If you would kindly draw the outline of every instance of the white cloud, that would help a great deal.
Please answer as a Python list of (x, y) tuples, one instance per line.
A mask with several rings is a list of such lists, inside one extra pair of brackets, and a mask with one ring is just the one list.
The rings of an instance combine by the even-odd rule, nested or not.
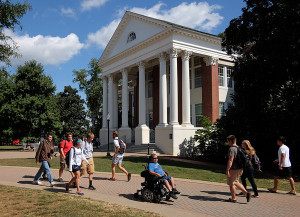
[(81, 7), (82, 11), (87, 11), (92, 9), (93, 8), (101, 7), (101, 6), (105, 4), (108, 0), (84, 0), (82, 1), (81, 2)]
[(222, 8), (218, 5), (210, 5), (206, 2), (193, 2), (189, 4), (184, 2), (177, 6), (169, 9), (161, 9), (165, 4), (161, 2), (148, 9), (146, 8), (136, 8), (138, 7), (129, 8), (127, 7), (122, 10), (118, 10), (118, 18), (112, 21), (112, 22), (98, 30), (97, 32), (88, 34), (87, 45), (96, 44), (101, 48), (105, 48), (105, 47), (112, 36), (118, 25), (124, 12), (127, 10), (140, 14), (151, 17), (167, 21), (188, 27), (207, 32), (211, 32), (213, 28), (217, 27), (224, 18), (218, 13), (214, 12)]
[(75, 13), (73, 9), (69, 8), (66, 8), (62, 7), (61, 10), (61, 14), (68, 17), (76, 19), (77, 18)]
[(18, 35), (9, 30), (5, 30), (5, 35), (9, 35), (17, 44), (19, 46), (18, 53), (23, 56), (20, 58), (16, 58), (12, 59), (12, 65), (18, 65), (22, 64), (26, 61), (35, 60), (43, 65), (58, 65), (66, 62), (70, 60), (74, 56), (79, 53), (84, 46), (84, 44), (80, 43), (78, 36), (76, 34), (72, 33), (65, 37), (65, 38), (49, 36), (38, 35), (31, 38), (28, 34), (21, 36)]

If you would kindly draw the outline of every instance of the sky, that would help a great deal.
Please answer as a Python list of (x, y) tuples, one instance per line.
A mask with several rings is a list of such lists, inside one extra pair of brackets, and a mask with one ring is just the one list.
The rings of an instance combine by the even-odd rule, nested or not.
[[(12, 59), (12, 67), (7, 68), (8, 72), (15, 73), (18, 65), (23, 65), (26, 61), (35, 60), (43, 65), (45, 74), (51, 76), (58, 92), (63, 91), (64, 86), (70, 85), (77, 89), (79, 84), (73, 83), (73, 70), (88, 69), (88, 65), (92, 58), (99, 59), (107, 44), (118, 25), (124, 14), (127, 10), (148, 16), (168, 21), (212, 34), (217, 34), (222, 32), (228, 27), (230, 20), (241, 15), (241, 10), (246, 4), (241, 0), (210, 0), (204, 1), (188, 0), (184, 1), (174, 0), (163, 0), (159, 1), (151, 0), (27, 0), (32, 7), (32, 10), (27, 12), (21, 20), (22, 30), (16, 27), (15, 32), (5, 29), (5, 33), (11, 37), (19, 45), (19, 52), (23, 57), (16, 59)], [(23, 3), (25, 1), (19, 0), (10, 0), (14, 3), (19, 2)], [(85, 99), (84, 93), (79, 94)]]

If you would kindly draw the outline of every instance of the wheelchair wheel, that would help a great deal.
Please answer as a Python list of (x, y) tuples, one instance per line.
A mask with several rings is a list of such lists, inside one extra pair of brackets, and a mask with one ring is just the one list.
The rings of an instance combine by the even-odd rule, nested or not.
[(152, 202), (153, 198), (153, 192), (151, 190), (147, 189), (142, 189), (141, 194), (142, 192), (142, 197), (145, 201), (150, 202)]
[(160, 203), (161, 199), (162, 199), (160, 194), (155, 193), (153, 196), (155, 196), (153, 198), (153, 202), (156, 203)]

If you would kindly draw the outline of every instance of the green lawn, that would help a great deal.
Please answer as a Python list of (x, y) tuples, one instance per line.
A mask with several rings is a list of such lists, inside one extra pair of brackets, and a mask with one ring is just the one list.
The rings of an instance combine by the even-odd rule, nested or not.
[(0, 146), (0, 152), (9, 151), (19, 151), (23, 149), (23, 147), (21, 146)]
[[(226, 183), (225, 166), (206, 166), (189, 163), (182, 162), (174, 160), (160, 159), (159, 162), (162, 166), (165, 171), (166, 171), (172, 176), (176, 178), (181, 178), (198, 180), (216, 182), (222, 183)], [(124, 157), (124, 167), (130, 172), (136, 174), (140, 174), (144, 169), (143, 165), (146, 161), (146, 157)], [(36, 167), (41, 166), (35, 164), (34, 159), (0, 159), (0, 165), (13, 166)], [(273, 186), (273, 178), (271, 174), (265, 172), (261, 174), (260, 173), (256, 174), (256, 182), (259, 188), (269, 188)], [(94, 157), (96, 171), (101, 172), (111, 172), (111, 159), (104, 157)], [(280, 180), (278, 189), (287, 191), (290, 190), (290, 184), (285, 180)], [(59, 158), (54, 158), (51, 162), (51, 168), (59, 169)], [(296, 182), (296, 191), (300, 193), (300, 182)], [(115, 172), (120, 172), (117, 168)]]
[(66, 194), (58, 194), (53, 192), (7, 186), (0, 185), (0, 204), (1, 216), (56, 216), (75, 217), (80, 216), (82, 217), (95, 216), (116, 216), (120, 217), (131, 216), (133, 217), (138, 216), (142, 217), (161, 216), (157, 214), (123, 206), (107, 203), (106, 202), (89, 199), (83, 197)]

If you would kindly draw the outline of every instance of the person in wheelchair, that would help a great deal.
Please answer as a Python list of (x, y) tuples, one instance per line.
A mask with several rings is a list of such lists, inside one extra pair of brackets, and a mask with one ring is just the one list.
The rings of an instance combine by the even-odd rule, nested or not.
[(156, 154), (152, 154), (150, 157), (150, 161), (151, 161), (148, 166), (149, 173), (152, 175), (156, 175), (157, 177), (161, 179), (162, 183), (163, 181), (166, 187), (169, 191), (169, 196), (175, 199), (177, 199), (177, 196), (174, 194), (180, 194), (180, 193), (175, 187), (174, 179), (163, 171), (162, 167), (160, 166), (158, 162), (158, 158)]

